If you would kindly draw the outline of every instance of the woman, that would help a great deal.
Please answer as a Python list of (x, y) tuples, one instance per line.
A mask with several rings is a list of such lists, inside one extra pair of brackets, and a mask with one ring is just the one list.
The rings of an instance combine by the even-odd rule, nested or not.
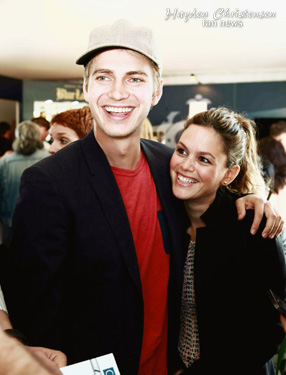
[(235, 201), (241, 194), (260, 191), (264, 183), (260, 172), (256, 147), (254, 123), (237, 114), (222, 107), (197, 114), (187, 121), (170, 163), (173, 192), (177, 198), (184, 200), (190, 223), (188, 231), (190, 238), (188, 253), (186, 258), (181, 313), (181, 326), (178, 350), (185, 368), (182, 374), (249, 374), (253, 375), (273, 373), (272, 356), (276, 353), (284, 335), (279, 318), (279, 314), (273, 306), (268, 293), (270, 288), (284, 298), (286, 281), (285, 261), (280, 239), (262, 239), (261, 230), (254, 237), (248, 232), (253, 214), (250, 209), (245, 220), (237, 221)]
[(94, 125), (93, 118), (89, 106), (85, 106), (81, 108), (68, 110), (57, 114), (53, 118), (50, 123), (51, 125), (50, 129), (51, 141), (52, 142), (49, 151), (52, 155), (53, 154), (66, 146), (70, 143), (80, 139), (86, 135), (93, 129)]

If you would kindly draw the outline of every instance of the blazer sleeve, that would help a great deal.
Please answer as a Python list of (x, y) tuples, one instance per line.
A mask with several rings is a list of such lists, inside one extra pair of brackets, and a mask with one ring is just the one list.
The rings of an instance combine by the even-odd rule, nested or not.
[(22, 331), (27, 337), (30, 345), (37, 345), (56, 348), (61, 346), (61, 329), (62, 282), (65, 260), (67, 256), (69, 238), (68, 233), (68, 216), (61, 196), (57, 190), (51, 176), (40, 166), (33, 166), (23, 173), (20, 189), (20, 195), (16, 205), (14, 214), (11, 244), (8, 257), (8, 272), (3, 289), (9, 314), (14, 327)]
[[(266, 223), (265, 217), (255, 237), (248, 232), (246, 239), (248, 245), (246, 248), (249, 255), (245, 257), (245, 261), (252, 263), (253, 279), (250, 281), (253, 286), (253, 299), (250, 294), (248, 304), (252, 311), (252, 315), (256, 324), (252, 331), (257, 333), (252, 335), (253, 339), (251, 346), (249, 345), (248, 357), (245, 358), (246, 362), (251, 361), (259, 366), (267, 362), (277, 352), (285, 334), (280, 323), (279, 314), (273, 306), (268, 293), (269, 289), (273, 289), (277, 293), (284, 299), (286, 296), (286, 269), (282, 238), (264, 239), (261, 234)], [(253, 304), (250, 302), (254, 300)]]

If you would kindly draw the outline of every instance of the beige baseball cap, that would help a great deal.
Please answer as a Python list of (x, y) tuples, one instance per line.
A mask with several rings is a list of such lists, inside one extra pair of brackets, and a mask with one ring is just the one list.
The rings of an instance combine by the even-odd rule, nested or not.
[(129, 21), (121, 19), (116, 21), (113, 25), (108, 25), (95, 28), (90, 34), (89, 38), (88, 47), (85, 53), (80, 56), (76, 61), (76, 64), (81, 65), (85, 65), (93, 58), (95, 54), (105, 49), (118, 47), (133, 50), (146, 56), (156, 64), (160, 70), (162, 70), (161, 59), (159, 51), (152, 30), (146, 27), (134, 27)]

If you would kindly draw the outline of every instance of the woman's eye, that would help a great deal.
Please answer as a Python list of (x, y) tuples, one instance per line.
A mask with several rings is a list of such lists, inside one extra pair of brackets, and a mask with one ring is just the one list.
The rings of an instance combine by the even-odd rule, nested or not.
[(182, 148), (177, 148), (177, 153), (180, 155), (187, 155), (186, 151)]
[(69, 143), (69, 140), (65, 139), (62, 139), (60, 140), (61, 144), (65, 145)]
[(200, 159), (202, 162), (207, 164), (208, 163), (209, 165), (210, 161), (206, 158), (204, 157), (200, 157)]

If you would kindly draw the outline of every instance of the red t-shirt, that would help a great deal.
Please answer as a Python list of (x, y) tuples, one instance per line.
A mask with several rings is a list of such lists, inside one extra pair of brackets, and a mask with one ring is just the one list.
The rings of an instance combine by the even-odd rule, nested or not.
[(142, 154), (139, 162), (134, 170), (129, 170), (112, 167), (113, 172), (120, 190), (127, 213), (131, 228), (137, 256), (143, 293), (144, 309), (144, 323), (143, 340), (139, 370), (138, 375), (167, 375), (167, 326), (168, 322), (167, 307), (167, 294), (169, 274), (169, 257), (164, 248), (162, 234), (158, 217), (158, 211), (163, 211), (156, 191), (155, 184), (150, 171), (149, 166), (143, 154)]

